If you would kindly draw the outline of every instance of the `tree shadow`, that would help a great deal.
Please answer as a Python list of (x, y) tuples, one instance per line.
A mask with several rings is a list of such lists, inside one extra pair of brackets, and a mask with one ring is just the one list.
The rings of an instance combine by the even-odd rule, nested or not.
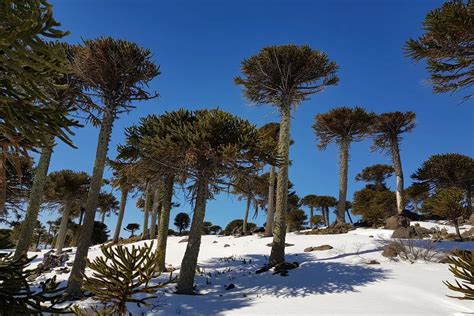
[[(190, 296), (176, 295), (169, 291), (159, 300), (162, 304), (156, 314), (165, 315), (173, 314), (188, 315), (213, 315), (232, 310), (250, 306), (255, 298), (263, 296), (271, 296), (280, 298), (301, 297), (312, 295), (321, 295), (331, 293), (337, 293), (358, 292), (358, 287), (388, 279), (388, 271), (361, 264), (348, 264), (336, 262), (322, 262), (307, 254), (298, 254), (298, 256), (288, 255), (286, 260), (299, 262), (300, 266), (290, 271), (288, 276), (273, 275), (271, 271), (255, 275), (255, 271), (266, 263), (267, 257), (260, 255), (246, 255), (241, 257), (215, 258), (201, 264), (201, 271), (196, 278), (197, 287), (201, 295)], [(229, 290), (225, 289), (230, 283), (236, 287)]]

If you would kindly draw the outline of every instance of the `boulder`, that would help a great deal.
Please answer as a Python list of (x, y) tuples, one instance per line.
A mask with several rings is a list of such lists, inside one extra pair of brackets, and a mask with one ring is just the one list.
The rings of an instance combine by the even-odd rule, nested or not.
[(282, 276), (288, 276), (288, 270), (294, 269), (300, 266), (298, 262), (291, 262), (293, 263), (287, 262), (283, 262), (278, 264), (274, 267), (274, 273), (272, 274), (279, 274)]
[(470, 239), (474, 238), (474, 227), (471, 227), (469, 230), (465, 231), (461, 234), (462, 237), (466, 239)]
[(227, 285), (225, 290), (227, 291), (235, 288), (235, 286), (232, 282), (231, 284)]
[(431, 232), (429, 229), (424, 228), (420, 226), (411, 226), (407, 227), (400, 227), (394, 230), (393, 234), (392, 234), (391, 238), (402, 239), (422, 239), (426, 237), (429, 237)]
[(312, 247), (308, 247), (304, 249), (304, 253), (305, 252), (320, 251), (333, 249), (333, 247), (329, 245), (320, 245), (322, 246)]
[(401, 247), (399, 243), (395, 242), (391, 242), (391, 243), (385, 246), (384, 247), (383, 249), (382, 256), (386, 257), (391, 258), (397, 257), (401, 250)]
[[(285, 247), (295, 246), (293, 245), (295, 244), (286, 243), (285, 242)], [(265, 246), (272, 247), (273, 246), (273, 242), (268, 244)]]
[(49, 270), (58, 267), (62, 266), (68, 261), (69, 257), (68, 253), (63, 253), (59, 255), (54, 254), (53, 250), (46, 252), (43, 258), (42, 265), (43, 269), (45, 270)]
[(329, 227), (321, 229), (314, 229), (310, 231), (304, 232), (304, 234), (309, 235), (314, 235), (335, 234), (344, 234), (349, 232), (350, 231), (355, 229), (354, 225), (342, 223), (336, 223), (334, 224), (329, 226)]
[(401, 216), (396, 215), (390, 217), (386, 220), (385, 227), (387, 229), (395, 230), (400, 227), (404, 227), (405, 228), (410, 226), (410, 221), (408, 218)]
[(224, 244), (225, 249), (226, 247), (230, 247), (230, 245), (228, 244)]

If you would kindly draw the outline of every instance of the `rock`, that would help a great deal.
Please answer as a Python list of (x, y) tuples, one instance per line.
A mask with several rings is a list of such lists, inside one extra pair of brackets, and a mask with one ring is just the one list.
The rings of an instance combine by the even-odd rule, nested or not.
[(334, 234), (344, 234), (356, 228), (353, 225), (349, 224), (340, 224), (336, 223), (326, 228), (320, 229), (314, 229), (310, 231), (304, 232), (304, 234), (309, 235), (315, 235)]
[(300, 266), (298, 262), (291, 262), (293, 263), (287, 262), (283, 262), (279, 264), (277, 264), (274, 268), (274, 273), (272, 274), (279, 274), (282, 276), (287, 276), (288, 274), (288, 270), (294, 269)]
[(261, 267), (263, 268), (257, 269), (255, 273), (258, 274), (269, 271), (271, 267), (268, 265), (264, 265), (266, 266)]
[(182, 239), (177, 243), (181, 243), (188, 242), (188, 238), (184, 238)]
[(474, 227), (472, 227), (468, 230), (463, 232), (461, 235), (463, 238), (470, 239), (474, 237)]
[(305, 252), (320, 251), (333, 249), (333, 247), (329, 245), (320, 245), (322, 246), (312, 247), (308, 247), (304, 249), (304, 253)]
[(230, 247), (230, 245), (228, 244), (224, 244), (224, 247)]
[(227, 291), (235, 288), (235, 285), (232, 283), (228, 285), (225, 290)]
[(386, 229), (396, 230), (396, 229), (401, 227), (405, 228), (410, 226), (410, 221), (408, 218), (401, 216), (400, 216), (397, 215), (389, 217), (386, 221), (385, 226)]
[[(294, 245), (294, 244), (285, 243), (285, 247), (295, 246)], [(272, 247), (273, 246), (273, 242), (268, 244), (265, 246)]]
[(370, 265), (374, 265), (379, 264), (381, 263), (376, 260), (371, 260), (367, 262), (366, 263), (366, 264)]
[(42, 263), (42, 272), (46, 270), (50, 270), (54, 268), (62, 266), (68, 261), (69, 257), (68, 253), (63, 253), (59, 255), (54, 254), (53, 250), (51, 250), (44, 254), (44, 255)]
[(391, 238), (404, 239), (422, 239), (430, 236), (431, 232), (429, 229), (424, 228), (420, 226), (410, 226), (408, 227), (400, 227), (394, 230), (393, 234), (392, 234)]
[(384, 247), (383, 249), (382, 256), (386, 257), (391, 258), (397, 257), (401, 249), (401, 247), (399, 243), (395, 242), (391, 242), (391, 243), (385, 246)]
[(219, 243), (217, 241), (213, 241), (213, 243)]

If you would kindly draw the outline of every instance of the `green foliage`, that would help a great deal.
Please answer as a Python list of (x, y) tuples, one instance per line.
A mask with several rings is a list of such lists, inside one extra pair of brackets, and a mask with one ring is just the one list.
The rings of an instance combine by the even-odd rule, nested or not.
[(377, 164), (364, 168), (361, 173), (357, 174), (356, 181), (362, 181), (370, 183), (375, 186), (381, 188), (386, 188), (385, 180), (392, 176), (395, 170), (392, 166), (383, 164)]
[(57, 204), (55, 203), (64, 204), (66, 200), (68, 200), (74, 203), (81, 202), (87, 194), (88, 187), (90, 183), (90, 178), (88, 174), (84, 172), (78, 172), (70, 170), (61, 170), (59, 171), (51, 172), (47, 178), (44, 194), (44, 200), (47, 202)]
[[(43, 239), (43, 238), (47, 238), (45, 229), (41, 222), (37, 220), (34, 228), (33, 235), (30, 246), (35, 246), (40, 243)], [(19, 239), (22, 226), (22, 223), (17, 222), (12, 225), (12, 229), (10, 235), (11, 240), (15, 243), (17, 243)]]
[(202, 225), (202, 233), (203, 235), (207, 235), (211, 234), (211, 230), (210, 229), (213, 225), (212, 223), (208, 221), (204, 221)]
[(324, 219), (322, 215), (314, 215), (310, 218), (310, 222), (313, 227), (317, 227), (324, 224)]
[(386, 189), (384, 190), (379, 190), (371, 188), (365, 188), (356, 192), (355, 191), (352, 207), (352, 212), (353, 214), (362, 216), (362, 219), (375, 226), (383, 223), (386, 218), (396, 214), (396, 200), (395, 193)]
[[(452, 0), (444, 3), (441, 8), (437, 8), (431, 11), (427, 14), (423, 23), (424, 34), (418, 39), (411, 39), (406, 42), (405, 48), (407, 55), (416, 61), (426, 60), (427, 64), (427, 69), (431, 76), (430, 80), (435, 93), (455, 92), (461, 89), (471, 87), (473, 83), (474, 77), (472, 70), (473, 66), (472, 52), (474, 48), (474, 2), (471, 0)], [(468, 93), (465, 98), (468, 99), (472, 97), (472, 93)]]
[[(93, 231), (92, 234), (91, 241), (91, 245), (95, 245), (104, 243), (108, 240), (109, 236), (108, 234), (109, 232), (107, 228), (107, 225), (98, 221), (94, 221)], [(73, 231), (73, 242), (72, 240), (73, 245), (77, 245), (78, 240), (80, 232), (81, 232), (81, 226), (76, 224), (74, 225), (69, 225), (71, 230)]]
[(404, 192), (405, 200), (406, 198), (407, 207), (416, 212), (426, 213), (427, 211), (424, 205), (429, 196), (429, 186), (422, 184), (413, 184), (405, 189)]
[(426, 201), (427, 206), (431, 214), (433, 214), (450, 220), (455, 221), (462, 216), (466, 208), (466, 200), (465, 193), (463, 190), (456, 187), (446, 187), (437, 189), (433, 195)]
[(174, 220), (174, 225), (178, 228), (179, 232), (180, 235), (184, 229), (185, 230), (189, 227), (190, 223), (190, 218), (188, 214), (186, 213), (182, 213), (182, 212), (177, 214)]
[(308, 219), (307, 216), (303, 210), (297, 209), (292, 209), (287, 215), (287, 224), (289, 227), (290, 231), (298, 231), (304, 229), (305, 224)]
[(283, 45), (281, 46), (269, 46), (261, 49), (259, 53), (243, 61), (241, 65), (241, 71), (244, 77), (236, 77), (234, 80), (236, 84), (243, 86), (246, 98), (256, 104), (273, 104), (277, 106), (287, 106), (296, 105), (307, 99), (310, 95), (322, 91), (325, 87), (337, 84), (338, 80), (336, 73), (338, 67), (336, 63), (331, 61), (325, 53), (311, 49), (309, 46)]
[(449, 267), (449, 271), (457, 278), (461, 281), (455, 280), (456, 284), (453, 284), (448, 281), (443, 282), (449, 289), (460, 293), (465, 295), (461, 297), (449, 296), (460, 299), (474, 300), (474, 250), (467, 250), (465, 251), (459, 251), (453, 256), (449, 257), (450, 266)]
[(100, 192), (97, 207), (102, 217), (109, 216), (111, 215), (109, 214), (117, 214), (120, 204), (119, 202), (113, 194), (109, 192)]
[[(243, 220), (241, 219), (235, 219), (237, 220), (232, 220), (226, 227), (222, 233), (222, 234), (227, 236), (232, 235), (235, 230), (240, 230), (241, 232), (243, 225)], [(255, 223), (253, 223), (249, 222), (248, 224), (247, 222), (247, 227), (248, 231), (251, 231), (257, 227)]]
[(130, 232), (131, 232), (130, 238), (134, 236), (134, 232), (140, 228), (140, 225), (137, 223), (130, 223), (123, 229)]
[(54, 306), (64, 301), (61, 297), (62, 289), (59, 289), (55, 277), (48, 279), (40, 285), (40, 289), (35, 289), (31, 288), (27, 281), (28, 277), (36, 273), (35, 269), (27, 269), (28, 266), (36, 257), (29, 258), (22, 256), (17, 259), (13, 259), (13, 253), (0, 253), (0, 315), (27, 315), (45, 312), (64, 312), (66, 308), (57, 308)]
[(116, 315), (126, 315), (127, 310), (126, 305), (128, 302), (148, 306), (147, 301), (156, 297), (151, 295), (155, 293), (158, 288), (162, 288), (164, 284), (152, 284), (152, 279), (157, 277), (161, 274), (157, 272), (158, 268), (158, 252), (153, 250), (153, 243), (140, 247), (132, 246), (131, 248), (120, 245), (111, 247), (101, 247), (102, 256), (98, 256), (93, 262), (88, 260), (87, 267), (93, 271), (91, 276), (84, 274), (83, 288), (88, 291), (93, 292), (98, 299), (100, 301)]
[(416, 114), (410, 111), (406, 112), (387, 112), (376, 116), (371, 127), (371, 131), (373, 138), (373, 144), (372, 149), (375, 150), (390, 151), (395, 144), (399, 144), (402, 138), (401, 134), (410, 132), (415, 128), (416, 124), (415, 125)]
[(10, 229), (0, 229), (0, 249), (10, 249), (14, 247), (15, 246), (12, 240), (11, 239), (11, 234), (12, 230)]
[(219, 234), (222, 230), (222, 228), (220, 226), (216, 225), (212, 225), (209, 229), (211, 233), (215, 234), (215, 235)]
[(325, 149), (330, 143), (334, 142), (338, 144), (360, 141), (366, 137), (369, 132), (369, 128), (373, 122), (375, 114), (366, 112), (362, 107), (356, 107), (352, 108), (348, 107), (339, 107), (333, 109), (326, 113), (316, 115), (315, 122), (312, 127), (314, 130), (319, 141), (318, 148)]

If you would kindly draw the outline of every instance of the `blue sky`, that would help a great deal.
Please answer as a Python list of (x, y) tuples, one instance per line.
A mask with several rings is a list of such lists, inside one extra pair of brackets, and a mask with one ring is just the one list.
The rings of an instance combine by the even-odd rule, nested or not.
[[(135, 42), (153, 52), (155, 61), (161, 66), (162, 75), (153, 80), (150, 87), (162, 94), (159, 99), (137, 104), (137, 108), (128, 115), (122, 115), (114, 125), (109, 156), (114, 159), (116, 145), (124, 141), (124, 128), (136, 123), (140, 117), (153, 113), (158, 114), (184, 107), (191, 109), (218, 107), (247, 119), (259, 126), (272, 121), (278, 121), (278, 115), (271, 106), (252, 106), (243, 97), (240, 88), (234, 85), (233, 77), (239, 74), (240, 62), (268, 45), (289, 44), (307, 44), (326, 53), (339, 64), (340, 83), (304, 102), (293, 114), (291, 160), (290, 178), (300, 196), (311, 194), (338, 196), (338, 152), (334, 145), (323, 151), (317, 150), (315, 137), (311, 127), (315, 115), (337, 106), (363, 106), (368, 110), (377, 112), (413, 110), (417, 113), (417, 128), (403, 139), (401, 147), (402, 160), (408, 186), (410, 174), (431, 154), (457, 152), (473, 156), (474, 150), (472, 121), (474, 117), (473, 101), (461, 103), (461, 95), (434, 95), (426, 81), (427, 75), (423, 64), (414, 64), (404, 56), (402, 48), (406, 39), (421, 35), (421, 22), (428, 11), (441, 5), (441, 1), (266, 1), (229, 1), (75, 0), (53, 1), (55, 18), (72, 34), (66, 40), (71, 43), (100, 36), (110, 36)], [(72, 149), (60, 143), (53, 156), (50, 171), (64, 169), (83, 170), (91, 174), (98, 131), (89, 125), (75, 132), (74, 141), (79, 149)], [(375, 163), (390, 163), (387, 156), (369, 151), (370, 141), (352, 144), (350, 154), (348, 199), (352, 199), (353, 193), (365, 185), (354, 181), (354, 177), (362, 168)], [(232, 196), (222, 194), (208, 203), (206, 219), (222, 226), (233, 219), (242, 217), (245, 205)], [(135, 209), (135, 200), (129, 200), (124, 223), (142, 222), (141, 212)], [(189, 205), (184, 204), (173, 211), (172, 218), (178, 211), (191, 212)], [(112, 231), (115, 224), (115, 216), (106, 221)], [(265, 219), (262, 213), (255, 222), (262, 224)], [(41, 219), (54, 216), (46, 212)]]

